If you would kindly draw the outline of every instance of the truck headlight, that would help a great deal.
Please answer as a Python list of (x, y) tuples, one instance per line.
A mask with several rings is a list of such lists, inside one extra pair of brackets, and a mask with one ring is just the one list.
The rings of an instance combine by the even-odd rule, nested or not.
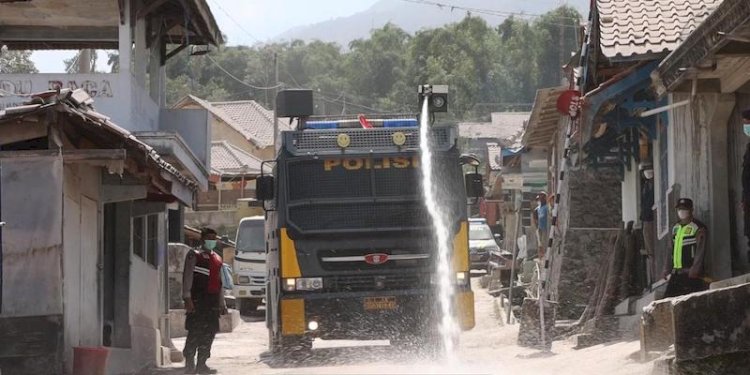
[(320, 277), (313, 278), (296, 278), (296, 289), (299, 290), (310, 291), (315, 290), (319, 290), (323, 288), (323, 279)]
[(248, 276), (239, 276), (238, 280), (238, 284), (250, 284), (250, 277)]
[(458, 272), (456, 275), (456, 282), (459, 286), (463, 286), (468, 285), (470, 277), (468, 272)]
[(296, 289), (296, 279), (292, 278), (286, 278), (288, 279), (283, 279), (283, 287), (284, 291), (295, 291)]
[(285, 291), (308, 291), (319, 290), (323, 288), (323, 279), (320, 277), (314, 277), (312, 278), (290, 278), (284, 279), (284, 284), (283, 286)]

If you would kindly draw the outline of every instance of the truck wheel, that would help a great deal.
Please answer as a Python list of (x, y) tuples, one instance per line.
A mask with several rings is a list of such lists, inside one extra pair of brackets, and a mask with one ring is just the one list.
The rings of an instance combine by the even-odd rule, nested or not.
[(300, 362), (310, 357), (312, 349), (313, 338), (302, 336), (288, 336), (278, 338), (279, 346), (279, 353), (285, 361)]
[(239, 303), (239, 308), (241, 315), (250, 315), (251, 313), (256, 311), (257, 307), (260, 304), (254, 299), (241, 299)]

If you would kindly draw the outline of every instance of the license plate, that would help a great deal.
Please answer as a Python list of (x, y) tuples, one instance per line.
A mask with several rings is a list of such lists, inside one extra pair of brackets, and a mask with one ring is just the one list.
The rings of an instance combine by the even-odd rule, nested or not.
[(473, 261), (477, 261), (481, 260), (481, 255), (477, 254), (473, 254), (472, 256), (471, 254), (471, 260)]
[(244, 290), (240, 290), (239, 293), (239, 295), (243, 296), (247, 294), (248, 293)]
[(393, 310), (397, 308), (397, 303), (395, 297), (368, 297), (364, 299), (364, 310)]

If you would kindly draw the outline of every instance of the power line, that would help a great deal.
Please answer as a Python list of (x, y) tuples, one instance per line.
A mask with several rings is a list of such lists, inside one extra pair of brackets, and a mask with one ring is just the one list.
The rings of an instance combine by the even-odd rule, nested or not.
[(244, 32), (253, 39), (259, 43), (264, 44), (266, 44), (258, 38), (253, 34), (248, 31), (242, 24), (234, 19), (229, 12), (224, 9), (216, 0), (212, 0), (212, 3), (230, 19), (238, 28)]
[[(456, 10), (462, 10), (473, 13), (488, 15), (504, 18), (514, 17), (525, 18), (523, 17), (534, 18), (539, 18), (545, 15), (519, 12), (513, 12), (501, 11), (492, 9), (467, 7), (458, 5), (426, 0), (400, 0), (406, 2), (425, 5), (434, 6), (444, 10), (447, 9), (451, 11)], [(554, 25), (562, 27), (567, 27), (578, 28), (580, 20), (579, 18), (571, 17), (561, 17), (563, 16), (555, 18), (576, 21), (575, 25), (557, 23), (545, 21), (538, 21), (538, 22), (549, 25)]]
[(265, 87), (257, 86), (248, 83), (238, 78), (228, 71), (212, 58), (209, 54), (204, 55), (217, 67), (228, 76), (239, 83), (244, 85), (250, 88), (258, 90), (266, 90), (275, 89), (283, 86), (283, 84), (279, 84), (272, 86)]

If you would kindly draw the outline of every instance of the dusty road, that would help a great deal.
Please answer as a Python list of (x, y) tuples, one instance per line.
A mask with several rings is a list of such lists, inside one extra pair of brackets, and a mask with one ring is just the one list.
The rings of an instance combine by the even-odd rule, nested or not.
[[(460, 348), (452, 361), (432, 361), (412, 357), (388, 346), (386, 342), (369, 343), (353, 342), (331, 342), (315, 341), (312, 357), (300, 363), (279, 363), (267, 354), (267, 332), (264, 324), (262, 312), (256, 316), (242, 318), (243, 322), (233, 333), (217, 335), (209, 365), (225, 375), (256, 374), (551, 374), (558, 375), (573, 374), (577, 375), (596, 374), (647, 374), (652, 366), (631, 361), (627, 357), (638, 350), (638, 342), (618, 343), (610, 345), (602, 345), (578, 351), (574, 350), (569, 342), (561, 341), (554, 343), (551, 355), (541, 355), (536, 351), (515, 346), (518, 325), (505, 326), (501, 324), (494, 310), (493, 298), (484, 289), (480, 289), (475, 278), (474, 283), (477, 325), (473, 330), (462, 334)], [(181, 373), (180, 366), (164, 371), (170, 375)], [(185, 340), (175, 340), (175, 345), (181, 349)]]

